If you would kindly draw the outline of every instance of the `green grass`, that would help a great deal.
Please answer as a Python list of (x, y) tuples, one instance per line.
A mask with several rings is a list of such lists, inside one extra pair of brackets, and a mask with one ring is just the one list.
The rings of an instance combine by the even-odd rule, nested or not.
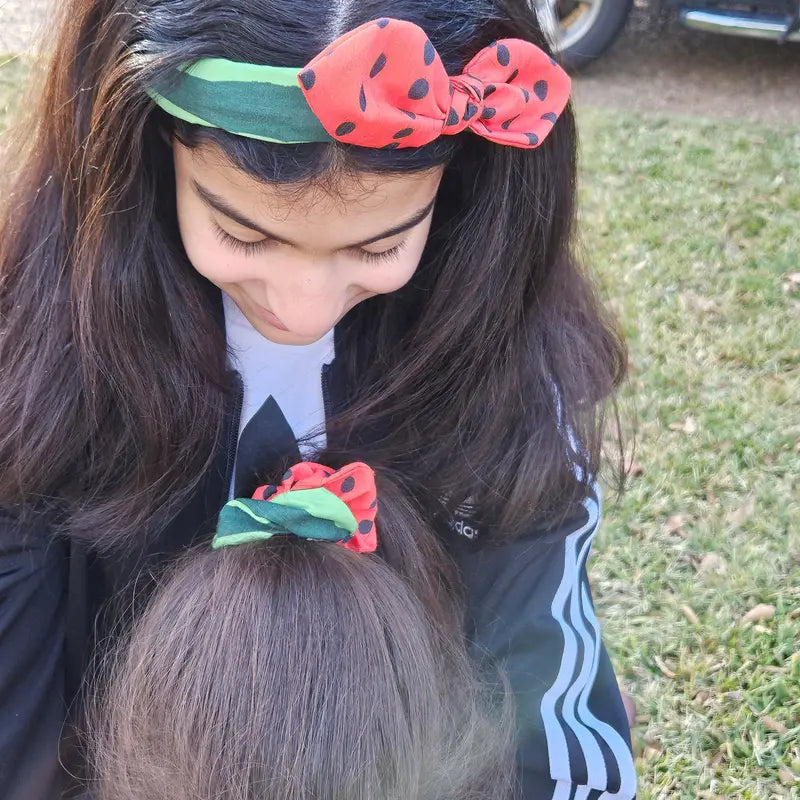
[[(800, 130), (769, 130), (727, 122), (697, 122), (582, 108), (580, 114), (583, 149), (582, 227), (587, 259), (598, 272), (607, 301), (621, 317), (631, 350), (631, 379), (622, 405), (636, 404), (638, 419), (636, 455), (641, 470), (617, 504), (610, 500), (591, 566), (597, 605), (622, 682), (639, 704), (639, 723), (634, 732), (641, 783), (640, 798), (779, 798), (799, 796), (792, 776), (800, 775), (800, 485), (800, 275), (800, 228)], [(0, 127), (24, 66), (15, 60), (0, 69)], [(743, 615), (759, 603), (775, 607), (774, 618), (743, 623)]]
[[(605, 298), (621, 319), (631, 353), (631, 378), (622, 402), (629, 421), (636, 406), (636, 474), (618, 503), (611, 497), (591, 568), (598, 609), (621, 681), (639, 705), (639, 723), (634, 731), (643, 798), (797, 798), (800, 769), (800, 328), (800, 273), (800, 232), (800, 129), (769, 130), (730, 122), (692, 121), (582, 108), (579, 115), (583, 154), (581, 223), (587, 260), (598, 273)], [(776, 607), (773, 618), (743, 623), (743, 614), (760, 603)]]

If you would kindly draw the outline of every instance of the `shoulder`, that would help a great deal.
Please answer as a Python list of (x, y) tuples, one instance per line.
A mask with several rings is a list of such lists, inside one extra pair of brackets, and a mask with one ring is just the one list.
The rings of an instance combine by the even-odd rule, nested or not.
[(447, 529), (441, 531), (445, 546), (458, 567), (468, 603), (479, 627), (489, 614), (497, 620), (528, 606), (536, 615), (552, 616), (552, 607), (564, 602), (571, 592), (585, 582), (585, 566), (591, 546), (600, 525), (602, 503), (599, 487), (593, 482), (588, 485), (583, 501), (568, 514), (556, 520), (532, 522), (530, 528), (517, 536), (506, 539), (485, 535), (466, 509), (459, 509), (450, 520)]
[(6, 594), (22, 584), (41, 579), (44, 573), (52, 575), (60, 572), (66, 561), (64, 543), (52, 534), (52, 529), (48, 522), (41, 517), (31, 515), (24, 518), (0, 508), (0, 592)]
[(610, 792), (621, 800), (631, 800), (635, 794), (636, 781), (628, 737), (627, 724), (611, 662), (605, 649), (588, 582), (586, 562), (601, 519), (601, 499), (598, 487), (591, 483), (577, 512), (560, 520), (531, 526), (527, 533), (507, 541), (480, 543), (480, 532), (471, 541), (453, 529), (448, 547), (457, 564), (464, 588), (466, 633), (477, 659), (501, 665), (515, 698), (519, 737), (519, 764), (525, 797), (569, 797), (577, 786), (582, 797), (591, 789)]
[(456, 557), (461, 553), (486, 553), (489, 559), (491, 553), (505, 552), (535, 558), (549, 551), (556, 550), (567, 542), (592, 537), (599, 526), (602, 508), (602, 493), (597, 483), (593, 480), (584, 485), (583, 496), (573, 507), (559, 515), (544, 519), (533, 519), (525, 529), (513, 537), (504, 535), (503, 531), (487, 529), (481, 521), (481, 511), (468, 502), (456, 508), (444, 518), (439, 526), (439, 534), (446, 548)]

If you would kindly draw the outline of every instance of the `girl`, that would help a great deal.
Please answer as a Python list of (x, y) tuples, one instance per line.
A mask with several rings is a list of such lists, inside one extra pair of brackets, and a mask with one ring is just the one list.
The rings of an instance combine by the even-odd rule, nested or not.
[[(95, 800), (308, 800), (446, 800), (501, 800), (509, 796), (508, 725), (489, 714), (476, 687), (457, 626), (444, 627), (422, 605), (399, 575), (369, 553), (376, 547), (375, 532), (360, 534), (355, 523), (371, 522), (369, 508), (376, 497), (371, 469), (354, 463), (334, 473), (305, 462), (292, 469), (293, 476), (265, 500), (261, 489), (253, 501), (234, 500), (223, 509), (213, 549), (185, 559), (167, 580), (141, 618), (118, 663), (100, 715), (95, 747)], [(394, 540), (407, 560), (428, 559), (439, 549), (427, 530), (392, 505), (381, 490), (380, 544)], [(353, 526), (342, 529), (342, 517), (349, 517)]]
[(8, 798), (53, 798), (66, 780), (56, 755), (66, 716), (75, 717), (87, 657), (118, 628), (114, 608), (140, 606), (151, 574), (189, 546), (209, 540), (218, 510), (231, 495), (244, 496), (317, 448), (358, 455), (401, 478), (458, 567), (465, 632), (477, 657), (504, 664), (517, 702), (519, 784), (524, 798), (636, 793), (624, 711), (593, 610), (584, 564), (600, 517), (596, 485), (604, 403), (624, 373), (624, 351), (572, 255), (576, 142), (566, 75), (554, 64), (526, 0), (70, 0), (65, 7), (41, 97), (20, 140), (0, 225), (0, 465), (0, 649), (0, 781)]

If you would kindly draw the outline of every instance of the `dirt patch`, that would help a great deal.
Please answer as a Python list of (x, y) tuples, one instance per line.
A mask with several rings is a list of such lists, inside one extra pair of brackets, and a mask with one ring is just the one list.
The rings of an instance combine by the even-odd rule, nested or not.
[(588, 105), (709, 117), (724, 117), (800, 126), (800, 43), (780, 45), (770, 42), (692, 31), (681, 27), (673, 16), (658, 19), (646, 9), (636, 8), (630, 18), (623, 33), (608, 52), (575, 79), (577, 102)]

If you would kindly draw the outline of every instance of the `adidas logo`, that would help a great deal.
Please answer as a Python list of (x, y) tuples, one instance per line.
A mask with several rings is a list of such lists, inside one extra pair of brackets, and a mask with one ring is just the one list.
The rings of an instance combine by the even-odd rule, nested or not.
[(470, 540), (476, 539), (480, 533), (479, 529), (470, 523), (474, 507), (468, 499), (466, 502), (457, 507), (454, 511), (451, 523), (451, 529), (456, 533)]

